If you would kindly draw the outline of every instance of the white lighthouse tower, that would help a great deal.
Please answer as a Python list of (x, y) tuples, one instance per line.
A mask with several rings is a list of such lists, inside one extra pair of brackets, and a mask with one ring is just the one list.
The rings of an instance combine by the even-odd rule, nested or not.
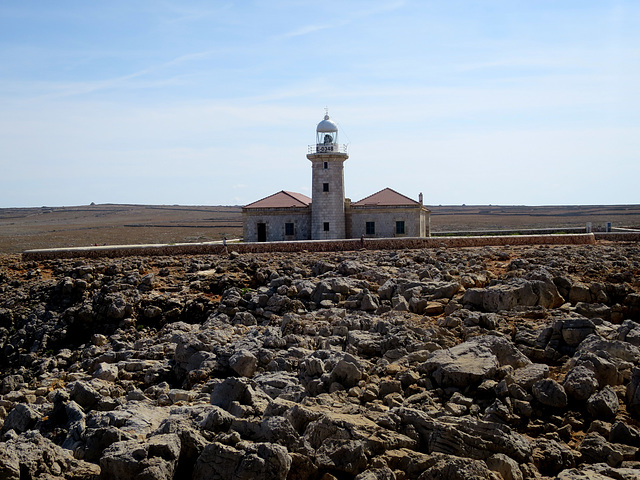
[(342, 239), (346, 237), (345, 216), (344, 163), (348, 158), (345, 145), (338, 144), (338, 126), (330, 119), (328, 112), (317, 126), (316, 133), (316, 145), (309, 145), (309, 153), (307, 157), (312, 163), (312, 200), (311, 239)]

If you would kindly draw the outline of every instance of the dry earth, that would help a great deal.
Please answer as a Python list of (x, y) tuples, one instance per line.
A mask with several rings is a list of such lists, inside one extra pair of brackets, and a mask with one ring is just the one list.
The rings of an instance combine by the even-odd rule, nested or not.
[[(147, 244), (216, 241), (224, 237), (237, 238), (242, 236), (242, 221), (239, 206), (196, 206), (91, 205), (72, 207), (9, 208), (0, 209), (0, 253), (18, 253), (28, 249), (68, 247), (97, 245)], [(584, 227), (590, 221), (596, 229), (609, 221), (616, 227), (640, 227), (640, 205), (620, 205), (616, 206), (566, 206), (544, 207), (512, 206), (429, 206), (432, 212), (431, 227), (433, 232), (476, 230)]]

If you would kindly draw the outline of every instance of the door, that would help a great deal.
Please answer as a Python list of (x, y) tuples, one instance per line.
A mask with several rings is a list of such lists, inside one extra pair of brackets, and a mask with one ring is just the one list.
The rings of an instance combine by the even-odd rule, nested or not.
[(266, 234), (266, 223), (258, 223), (257, 226), (257, 230), (258, 242), (266, 242), (267, 237)]

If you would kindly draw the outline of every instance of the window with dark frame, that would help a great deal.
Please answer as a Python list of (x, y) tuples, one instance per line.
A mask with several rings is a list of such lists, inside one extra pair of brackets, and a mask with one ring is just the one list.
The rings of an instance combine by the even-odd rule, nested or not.
[(323, 192), (329, 192), (329, 183), (323, 183)]
[(293, 236), (294, 234), (295, 229), (294, 228), (294, 223), (285, 223), (285, 235), (288, 236)]
[(328, 162), (324, 162), (323, 164), (323, 168), (326, 169), (328, 169)]
[(365, 227), (365, 231), (366, 235), (374, 235), (375, 233), (375, 222), (366, 222)]
[(329, 222), (325, 222), (324, 221), (323, 226), (324, 231), (328, 231), (330, 230), (329, 226)]
[(396, 221), (396, 234), (402, 235), (405, 234), (405, 222), (403, 221)]

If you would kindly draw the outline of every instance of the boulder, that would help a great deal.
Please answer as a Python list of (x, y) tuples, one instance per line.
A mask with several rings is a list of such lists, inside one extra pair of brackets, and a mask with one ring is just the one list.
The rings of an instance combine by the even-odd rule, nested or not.
[(495, 454), (485, 460), (487, 467), (491, 470), (498, 473), (502, 478), (504, 480), (523, 480), (523, 475), (518, 463), (507, 455), (498, 453), (500, 454)]
[(418, 480), (497, 480), (485, 463), (485, 462), (468, 458), (464, 458), (448, 455), (437, 455), (434, 460), (434, 464), (425, 470), (418, 478)]
[(353, 480), (396, 480), (396, 476), (390, 468), (386, 467), (380, 468), (374, 468), (368, 469), (361, 473), (356, 476)]
[(566, 469), (573, 468), (576, 463), (576, 456), (572, 450), (567, 447), (564, 443), (551, 439), (541, 438), (534, 441), (532, 459), (539, 472), (544, 475), (553, 476)]
[(249, 407), (256, 413), (262, 413), (271, 401), (270, 397), (257, 387), (256, 383), (244, 378), (230, 377), (213, 385), (213, 389), (210, 395), (210, 404), (223, 408), (228, 411), (233, 403)]
[[(532, 286), (531, 282), (521, 279), (515, 279), (507, 283), (495, 285), (484, 289), (479, 289), (482, 293), (482, 301), (481, 308), (490, 312), (497, 312), (505, 310), (510, 310), (517, 306), (533, 306), (537, 304), (538, 298)], [(472, 303), (477, 302), (475, 292), (477, 289), (468, 289), (463, 298), (463, 303)], [(478, 307), (481, 305), (474, 304)]]
[(517, 369), (507, 377), (507, 382), (517, 384), (525, 390), (530, 391), (535, 383), (545, 378), (549, 375), (549, 368), (546, 364), (533, 363)]
[(499, 367), (499, 363), (496, 357), (487, 347), (468, 342), (459, 345), (446, 350), (437, 350), (430, 355), (426, 362), (418, 366), (419, 371), (431, 375), (440, 386), (447, 387), (463, 387), (472, 384), (478, 384), (485, 379), (494, 377)]
[(258, 360), (253, 353), (245, 349), (241, 349), (234, 353), (229, 359), (229, 367), (239, 375), (245, 377), (252, 377), (256, 372), (258, 364)]
[(611, 427), (609, 435), (609, 441), (613, 443), (618, 443), (638, 447), (640, 447), (640, 429), (639, 429), (621, 421), (617, 421)]
[(40, 418), (39, 413), (33, 408), (27, 404), (19, 403), (10, 411), (5, 420), (2, 429), (3, 433), (9, 430), (13, 430), (17, 433), (22, 433), (32, 428)]
[(172, 480), (177, 462), (180, 454), (180, 439), (176, 434), (155, 435), (145, 441), (135, 440), (116, 442), (105, 449), (100, 460), (101, 479), (111, 479), (116, 480), (134, 478), (143, 478), (147, 480)]
[(532, 392), (535, 399), (543, 405), (548, 407), (557, 408), (563, 408), (567, 406), (568, 402), (566, 393), (563, 387), (559, 383), (552, 379), (547, 378), (539, 381), (534, 384), (532, 388)]
[(526, 438), (505, 425), (498, 423), (476, 419), (471, 417), (456, 417), (443, 415), (436, 417), (430, 415), (426, 412), (406, 407), (400, 407), (392, 410), (393, 414), (397, 416), (398, 426), (411, 425), (418, 435), (420, 440), (420, 450), (427, 452), (436, 452), (477, 459), (486, 459), (497, 453), (502, 453), (519, 462), (527, 461), (532, 453), (532, 446)]
[(598, 382), (593, 371), (585, 366), (579, 365), (570, 370), (565, 377), (563, 382), (563, 386), (567, 394), (574, 399), (580, 401), (586, 401), (591, 395), (597, 391), (598, 387)]
[(331, 373), (331, 381), (340, 383), (346, 388), (350, 388), (356, 385), (364, 374), (356, 364), (342, 359), (335, 366)]
[(623, 453), (598, 433), (594, 432), (590, 432), (583, 439), (578, 448), (581, 455), (582, 462), (589, 463), (606, 463), (613, 467), (619, 466), (623, 460)]
[(587, 318), (577, 318), (573, 319), (567, 319), (562, 322), (561, 331), (562, 337), (566, 344), (573, 347), (577, 347), (582, 341), (595, 332), (595, 324)]
[(119, 370), (117, 365), (106, 363), (99, 363), (93, 375), (95, 379), (96, 378), (106, 381), (110, 382), (114, 382), (118, 378)]
[(0, 443), (0, 478), (9, 480), (32, 479), (67, 479), (98, 480), (100, 469), (97, 465), (80, 460), (75, 459), (72, 452), (59, 447), (36, 431), (28, 431)]
[(212, 442), (206, 446), (196, 462), (193, 474), (192, 480), (223, 480), (232, 478), (258, 480), (279, 480), (287, 478), (293, 460), (285, 447), (276, 444), (264, 443), (244, 443), (235, 447), (216, 442)]
[(615, 418), (619, 408), (618, 398), (614, 390), (609, 386), (605, 386), (602, 390), (591, 395), (587, 402), (587, 410), (594, 418), (598, 419), (609, 420)]

